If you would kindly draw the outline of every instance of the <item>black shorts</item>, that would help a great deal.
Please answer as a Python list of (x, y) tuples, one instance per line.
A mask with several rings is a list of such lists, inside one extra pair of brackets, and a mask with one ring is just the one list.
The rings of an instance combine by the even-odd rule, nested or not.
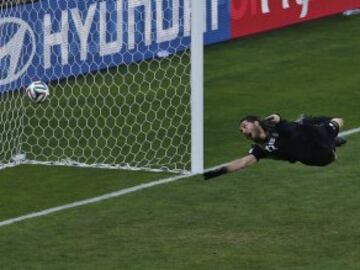
[(304, 163), (308, 165), (319, 166), (324, 166), (329, 164), (334, 161), (336, 156), (335, 151), (335, 139), (337, 136), (339, 131), (339, 127), (337, 123), (330, 121), (315, 125), (308, 128), (310, 140), (310, 146), (311, 146), (309, 155), (308, 160)]

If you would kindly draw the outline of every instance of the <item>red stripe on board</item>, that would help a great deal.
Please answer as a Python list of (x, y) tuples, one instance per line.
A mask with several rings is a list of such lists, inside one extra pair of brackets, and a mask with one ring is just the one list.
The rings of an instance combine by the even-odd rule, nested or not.
[(349, 9), (360, 7), (360, 0), (231, 0), (231, 32), (232, 38), (235, 38), (247, 35), (275, 29), (289, 25), (305, 21), (319, 18), (339, 13)]

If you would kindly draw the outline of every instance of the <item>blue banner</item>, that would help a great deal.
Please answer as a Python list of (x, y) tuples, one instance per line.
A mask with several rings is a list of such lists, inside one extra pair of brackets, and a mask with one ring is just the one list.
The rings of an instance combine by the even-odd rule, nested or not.
[[(102, 1), (88, 0), (69, 0), (65, 1), (45, 0), (32, 4), (22, 5), (0, 10), (0, 91), (5, 91), (26, 86), (36, 80), (49, 81), (58, 80), (107, 68), (173, 54), (188, 49), (190, 45), (190, 0), (106, 0)], [(224, 0), (206, 0), (206, 20), (205, 45), (230, 39), (230, 1)]]

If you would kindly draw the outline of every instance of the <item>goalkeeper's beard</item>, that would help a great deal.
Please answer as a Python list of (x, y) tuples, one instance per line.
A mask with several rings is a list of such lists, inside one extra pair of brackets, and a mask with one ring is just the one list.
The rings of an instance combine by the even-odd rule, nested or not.
[(261, 133), (262, 133), (260, 129), (254, 129), (250, 136), (249, 137), (253, 142), (258, 143), (263, 143), (264, 141), (261, 137)]

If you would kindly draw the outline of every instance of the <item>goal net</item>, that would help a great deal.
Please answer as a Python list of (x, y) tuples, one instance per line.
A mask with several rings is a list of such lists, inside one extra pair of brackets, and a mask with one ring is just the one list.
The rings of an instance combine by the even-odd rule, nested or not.
[[(2, 168), (22, 163), (62, 165), (107, 168), (118, 168), (142, 170), (184, 172), (191, 171), (191, 134), (192, 130), (191, 85), (192, 62), (191, 57), (191, 0), (73, 0), (55, 1), (51, 0), (29, 1), (13, 0), (0, 4), (0, 110), (1, 139), (0, 160)], [(40, 80), (49, 84), (50, 94), (45, 103), (37, 104), (32, 102), (22, 90), (34, 80)]]

